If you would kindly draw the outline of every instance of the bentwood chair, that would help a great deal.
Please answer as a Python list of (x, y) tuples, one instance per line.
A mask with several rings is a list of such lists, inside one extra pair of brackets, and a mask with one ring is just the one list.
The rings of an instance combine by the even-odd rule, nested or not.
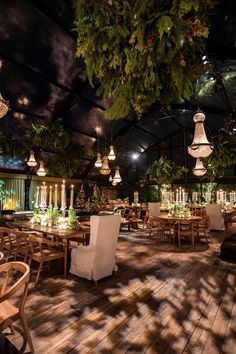
[[(12, 334), (14, 331), (12, 324), (15, 319), (19, 318), (20, 320), (31, 352), (35, 352), (34, 351), (33, 345), (26, 317), (24, 312), (24, 308), (28, 290), (28, 286), (30, 273), (30, 269), (28, 265), (22, 262), (11, 262), (0, 265), (0, 270), (1, 280), (4, 273), (4, 275), (0, 295), (0, 332), (9, 327), (10, 327)], [(14, 305), (11, 301), (12, 297), (21, 290), (22, 292), (18, 300), (18, 304), (15, 304), (15, 295), (14, 298)], [(15, 280), (16, 274), (20, 276), (16, 282)], [(12, 285), (12, 278), (15, 281)]]
[(16, 240), (14, 232), (15, 230), (10, 229), (5, 227), (0, 227), (0, 251), (4, 252), (5, 250), (6, 252), (6, 257), (5, 259), (7, 262), (12, 252), (13, 253), (15, 251), (16, 247)]
[[(65, 257), (65, 246), (64, 242), (54, 241), (44, 238), (36, 236), (30, 235), (28, 235), (28, 241), (30, 245), (29, 265), (31, 265), (32, 260), (33, 260), (39, 263), (39, 266), (35, 282), (35, 286), (37, 286), (42, 268), (43, 267), (43, 263), (48, 262), (50, 266), (50, 262), (54, 260), (64, 259)], [(66, 265), (64, 261), (64, 275), (66, 278)]]

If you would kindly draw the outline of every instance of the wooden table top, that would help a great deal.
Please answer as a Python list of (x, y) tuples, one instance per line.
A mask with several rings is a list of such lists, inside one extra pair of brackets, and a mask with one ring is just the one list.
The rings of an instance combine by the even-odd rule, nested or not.
[(51, 227), (43, 226), (39, 224), (33, 224), (29, 222), (13, 222), (12, 225), (16, 227), (30, 229), (28, 230), (36, 231), (48, 234), (62, 238), (67, 239), (71, 238), (72, 237), (79, 236), (89, 232), (89, 227), (82, 226), (82, 230), (70, 230), (72, 231), (66, 230), (62, 230), (57, 228)]
[(163, 214), (158, 217), (159, 219), (168, 220), (174, 220), (178, 221), (176, 220), (191, 221), (198, 221), (202, 220), (202, 217), (200, 216), (195, 216), (191, 215), (190, 217), (180, 217), (170, 216), (167, 214)]

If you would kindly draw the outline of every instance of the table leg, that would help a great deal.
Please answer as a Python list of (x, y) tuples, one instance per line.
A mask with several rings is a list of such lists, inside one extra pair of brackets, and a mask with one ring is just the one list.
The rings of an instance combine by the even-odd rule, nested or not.
[(64, 276), (66, 279), (67, 275), (67, 262), (68, 258), (69, 246), (69, 240), (67, 239), (65, 239), (65, 250), (64, 265)]

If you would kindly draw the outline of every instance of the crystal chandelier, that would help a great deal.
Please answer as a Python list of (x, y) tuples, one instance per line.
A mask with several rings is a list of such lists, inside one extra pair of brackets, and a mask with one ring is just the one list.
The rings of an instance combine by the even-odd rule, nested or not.
[(40, 165), (40, 166), (37, 172), (36, 172), (38, 176), (42, 176), (40, 177), (46, 176), (46, 172), (43, 165), (43, 163), (41, 160)]
[(188, 148), (188, 153), (192, 156), (196, 158), (204, 158), (209, 156), (212, 152), (214, 147), (213, 146), (208, 140), (206, 136), (204, 125), (205, 116), (203, 113), (199, 112), (194, 115), (193, 119), (195, 123), (195, 127), (194, 138), (192, 143)]
[(32, 151), (31, 150), (29, 160), (27, 161), (27, 165), (30, 167), (35, 167), (37, 165), (37, 161), (35, 159), (34, 152)]
[(116, 169), (115, 174), (113, 178), (113, 181), (117, 182), (115, 183), (120, 183), (122, 180), (122, 178), (121, 178), (119, 170), (120, 170), (119, 166), (116, 166)]
[(95, 163), (95, 167), (102, 167), (102, 160), (101, 155), (99, 152), (97, 155), (97, 159)]
[(105, 156), (104, 155), (102, 165), (100, 171), (101, 174), (104, 175), (109, 175), (111, 171), (108, 164), (108, 158), (109, 157)]
[(196, 159), (196, 164), (194, 168), (193, 167), (193, 171), (194, 175), (198, 176), (202, 176), (206, 174), (207, 170), (203, 164), (202, 160), (199, 158)]
[(9, 102), (4, 100), (0, 92), (0, 118), (4, 117), (7, 113), (9, 109)]
[(109, 160), (115, 160), (116, 158), (116, 156), (114, 151), (114, 147), (112, 144), (110, 147), (110, 151), (108, 157)]

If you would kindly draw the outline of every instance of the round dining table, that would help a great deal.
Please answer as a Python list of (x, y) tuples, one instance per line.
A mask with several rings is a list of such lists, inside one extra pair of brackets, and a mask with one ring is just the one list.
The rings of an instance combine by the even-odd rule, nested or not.
[(179, 217), (171, 215), (166, 214), (162, 214), (157, 218), (159, 219), (173, 221), (179, 221), (177, 220), (184, 221), (198, 221), (202, 220), (202, 217), (200, 216), (196, 216), (192, 215), (188, 217), (187, 216), (185, 217)]

